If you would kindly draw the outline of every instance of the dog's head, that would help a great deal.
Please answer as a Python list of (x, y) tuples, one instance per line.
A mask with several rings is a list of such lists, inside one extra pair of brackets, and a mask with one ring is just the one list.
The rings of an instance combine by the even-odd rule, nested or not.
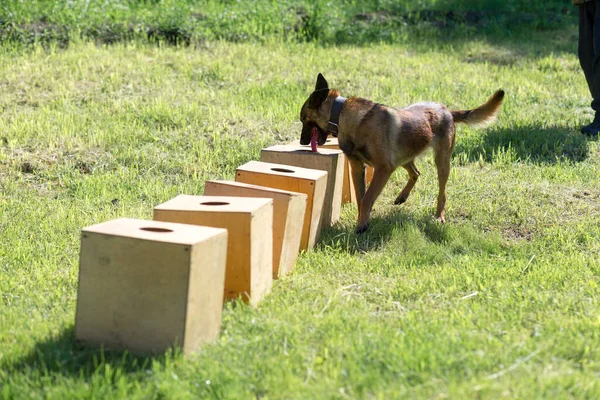
[(326, 110), (323, 110), (323, 105), (328, 97), (329, 93), (328, 83), (320, 72), (317, 78), (315, 90), (313, 92), (305, 102), (301, 109), (300, 120), (303, 125), (299, 144), (306, 145), (310, 144), (313, 130), (315, 128), (318, 134), (317, 141), (317, 145), (322, 145), (326, 142), (328, 134), (327, 129), (329, 118)]

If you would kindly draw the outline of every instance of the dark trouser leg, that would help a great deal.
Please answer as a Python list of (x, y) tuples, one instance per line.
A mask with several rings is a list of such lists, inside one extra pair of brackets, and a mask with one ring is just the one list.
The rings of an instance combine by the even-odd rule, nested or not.
[(600, 0), (596, 0), (579, 5), (579, 41), (578, 52), (580, 63), (582, 68), (593, 100), (591, 106), (596, 113), (593, 123), (583, 128), (581, 132), (592, 135), (597, 135), (600, 130)]
[(595, 2), (590, 2), (579, 5), (579, 34), (578, 53), (580, 64), (584, 73), (592, 98), (594, 92), (592, 83), (593, 79), (593, 70), (595, 54), (594, 40), (594, 32)]

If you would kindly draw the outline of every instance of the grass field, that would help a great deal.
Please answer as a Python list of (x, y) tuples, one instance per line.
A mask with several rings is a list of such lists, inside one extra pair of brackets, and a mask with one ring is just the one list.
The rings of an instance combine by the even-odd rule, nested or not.
[[(156, 45), (137, 40), (106, 46), (74, 38), (64, 50), (58, 42), (22, 48), (10, 41), (1, 45), (0, 67), (0, 399), (41, 398), (62, 399), (313, 398), (600, 398), (600, 142), (578, 134), (579, 126), (590, 121), (589, 96), (575, 53), (578, 32), (569, 18), (565, 26), (533, 31), (526, 36), (472, 35), (448, 39), (322, 46), (314, 42), (276, 40), (238, 43), (206, 40), (187, 47)], [(457, 109), (478, 106), (500, 86), (508, 93), (497, 124), (485, 129), (460, 127), (448, 188), (447, 222), (444, 226), (432, 221), (438, 185), (430, 153), (416, 163), (423, 173), (408, 202), (398, 208), (391, 203), (407, 179), (403, 171), (396, 172), (375, 206), (370, 231), (357, 237), (353, 232), (357, 209), (347, 205), (340, 223), (325, 232), (316, 250), (301, 255), (294, 273), (275, 283), (271, 295), (256, 309), (237, 303), (226, 304), (220, 339), (186, 360), (176, 351), (151, 358), (79, 348), (73, 340), (80, 228), (117, 217), (151, 218), (152, 207), (180, 193), (201, 194), (205, 179), (232, 179), (236, 166), (259, 157), (260, 148), (300, 137), (299, 110), (320, 71), (345, 96), (356, 95), (399, 107), (421, 100), (437, 100)]]
[(0, 39), (21, 43), (59, 43), (64, 48), (75, 38), (86, 38), (101, 43), (112, 43), (137, 39), (186, 44), (218, 39), (239, 42), (269, 41), (286, 42), (317, 42), (321, 44), (393, 43), (404, 42), (415, 37), (434, 37), (438, 40), (458, 36), (463, 37), (482, 33), (510, 35), (517, 31), (544, 30), (555, 28), (573, 20), (577, 10), (562, 0), (546, 0), (542, 3), (522, 0), (340, 0), (333, 4), (325, 0), (264, 0), (250, 1), (192, 0), (108, 0), (98, 1), (80, 0), (66, 1), (44, 0), (4, 0), (0, 6)]

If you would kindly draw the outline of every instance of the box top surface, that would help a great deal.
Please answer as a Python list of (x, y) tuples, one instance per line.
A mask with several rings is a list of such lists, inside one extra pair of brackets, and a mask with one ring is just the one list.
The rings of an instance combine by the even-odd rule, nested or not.
[(218, 196), (209, 196), (187, 195), (181, 194), (170, 200), (155, 207), (155, 210), (185, 211), (237, 213), (251, 213), (274, 202), (271, 198), (249, 197)]
[[(334, 148), (339, 149), (339, 143), (338, 138), (332, 137), (328, 137), (325, 143), (325, 144), (318, 146), (320, 148)], [(300, 144), (300, 140), (296, 140), (291, 142), (287, 143), (287, 145), (294, 146), (300, 146), (304, 148), (310, 148), (310, 145), (302, 145)]]
[(263, 186), (233, 181), (212, 180), (208, 180), (205, 184), (207, 183), (211, 183), (236, 187), (252, 189), (259, 191), (262, 191), (270, 193), (276, 193), (289, 196), (307, 197), (307, 195), (303, 193), (296, 192), (267, 187)]
[(312, 156), (327, 156), (343, 154), (341, 150), (321, 147), (320, 147), (316, 153), (311, 150), (309, 146), (296, 145), (276, 145), (265, 148), (261, 151), (282, 152), (292, 153), (299, 154), (304, 154)]
[(193, 245), (215, 236), (226, 235), (227, 229), (158, 221), (123, 218), (108, 221), (83, 228), (81, 233), (94, 233), (101, 234), (167, 243), (187, 245)]
[(295, 177), (303, 179), (318, 180), (326, 176), (328, 172), (320, 170), (311, 169), (281, 164), (270, 163), (258, 161), (251, 161), (237, 168), (237, 171), (255, 172), (290, 177)]

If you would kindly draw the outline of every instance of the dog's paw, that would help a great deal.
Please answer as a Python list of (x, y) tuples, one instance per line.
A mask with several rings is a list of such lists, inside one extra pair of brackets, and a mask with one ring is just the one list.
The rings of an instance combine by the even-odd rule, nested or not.
[(407, 197), (403, 196), (404, 195), (400, 195), (395, 199), (394, 204), (395, 205), (400, 205), (406, 202), (407, 201)]
[(369, 224), (367, 224), (360, 226), (360, 225), (355, 229), (355, 233), (357, 234), (361, 234), (367, 231), (368, 230)]
[(434, 217), (435, 221), (439, 223), (444, 224), (446, 221), (444, 216), (440, 216), (438, 217)]

